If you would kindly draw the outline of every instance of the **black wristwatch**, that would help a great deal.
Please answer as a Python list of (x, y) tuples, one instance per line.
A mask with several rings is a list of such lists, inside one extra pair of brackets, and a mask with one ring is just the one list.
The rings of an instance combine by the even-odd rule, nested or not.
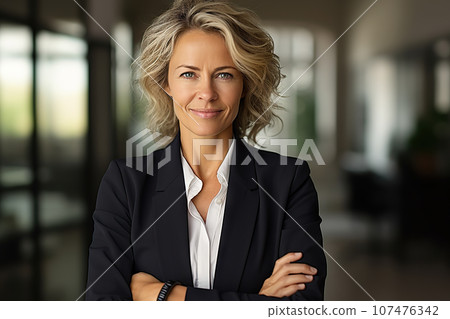
[(175, 286), (181, 283), (177, 281), (168, 280), (170, 281), (166, 281), (162, 287), (157, 298), (157, 301), (166, 301), (167, 297), (174, 286)]

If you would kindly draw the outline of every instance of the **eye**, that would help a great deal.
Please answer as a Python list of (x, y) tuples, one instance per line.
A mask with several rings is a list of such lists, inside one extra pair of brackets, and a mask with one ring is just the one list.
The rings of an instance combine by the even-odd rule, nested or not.
[(190, 79), (190, 78), (194, 78), (195, 76), (194, 72), (185, 72), (181, 74), (180, 77)]
[(216, 76), (220, 79), (225, 80), (232, 79), (233, 77), (233, 75), (229, 73), (225, 72), (221, 72), (223, 73), (220, 73)]

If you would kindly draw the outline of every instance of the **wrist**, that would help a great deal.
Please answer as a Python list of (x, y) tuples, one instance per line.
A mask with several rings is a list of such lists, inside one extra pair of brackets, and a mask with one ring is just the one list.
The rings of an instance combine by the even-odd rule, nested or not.
[[(164, 301), (169, 300), (168, 298), (172, 291), (175, 287), (180, 285), (181, 283), (177, 281), (167, 280), (169, 281), (164, 282), (164, 283), (158, 295), (156, 300), (159, 301)], [(175, 296), (178, 296), (179, 293), (176, 293)]]
[(170, 292), (168, 296), (167, 297), (167, 301), (185, 301), (186, 294), (187, 290), (187, 287), (185, 286), (180, 285), (176, 285)]
[(132, 296), (134, 301), (145, 301), (156, 300), (159, 292), (162, 289), (163, 283), (145, 283), (147, 284), (142, 284), (138, 286), (135, 286), (133, 290), (132, 291)]

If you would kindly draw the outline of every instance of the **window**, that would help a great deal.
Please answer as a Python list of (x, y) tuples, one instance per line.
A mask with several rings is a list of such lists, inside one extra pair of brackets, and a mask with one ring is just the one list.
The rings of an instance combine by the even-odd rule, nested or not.
[[(298, 157), (306, 139), (312, 139), (322, 155), (328, 159), (332, 159), (335, 155), (336, 133), (336, 54), (334, 49), (328, 50), (328, 46), (333, 42), (333, 38), (327, 32), (320, 30), (311, 30), (300, 26), (277, 23), (267, 23), (266, 28), (274, 40), (275, 48), (275, 53), (279, 56), (282, 72), (286, 77), (281, 81), (280, 90), (284, 97), (278, 101), (286, 110), (278, 113), (282, 119), (284, 126), (282, 132), (280, 125), (270, 128), (259, 134), (258, 138), (271, 137), (280, 138), (297, 139), (297, 146), (289, 145), (287, 154)], [(272, 147), (266, 142), (264, 146), (275, 151), (279, 151), (278, 146)], [(327, 50), (326, 55), (317, 58)]]
[[(30, 5), (38, 2), (15, 0), (0, 3), (0, 255), (0, 300), (76, 299), (83, 288), (84, 253), (82, 236), (87, 204), (84, 175), (87, 158), (87, 95), (88, 91), (87, 60), (87, 42), (78, 36), (81, 25), (73, 15), (75, 6), (63, 7), (71, 13), (60, 16), (57, 6), (52, 12), (52, 18), (44, 15), (38, 18), (39, 12), (32, 12), (34, 17), (28, 16)], [(64, 269), (77, 268), (68, 278), (59, 272), (62, 264)], [(40, 4), (49, 4), (48, 0)]]

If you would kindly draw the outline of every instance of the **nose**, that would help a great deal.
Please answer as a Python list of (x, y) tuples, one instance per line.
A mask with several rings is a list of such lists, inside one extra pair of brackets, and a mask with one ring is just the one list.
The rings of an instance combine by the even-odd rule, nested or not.
[(214, 86), (212, 79), (208, 78), (205, 78), (200, 81), (199, 82), (198, 95), (199, 99), (203, 100), (208, 102), (217, 99), (217, 93)]

